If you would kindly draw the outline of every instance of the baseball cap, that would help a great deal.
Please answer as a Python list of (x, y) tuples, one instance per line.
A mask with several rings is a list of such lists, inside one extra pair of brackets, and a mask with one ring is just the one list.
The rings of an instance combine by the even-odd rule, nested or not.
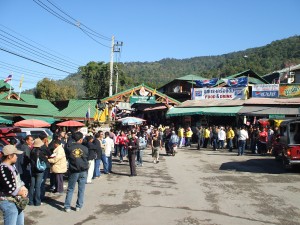
[(44, 145), (44, 141), (43, 143), (42, 140), (38, 138), (34, 140), (34, 142), (33, 147), (37, 147), (38, 148)]
[(3, 147), (2, 152), (4, 155), (17, 154), (21, 154), (24, 152), (17, 150), (17, 148), (13, 145), (7, 145)]

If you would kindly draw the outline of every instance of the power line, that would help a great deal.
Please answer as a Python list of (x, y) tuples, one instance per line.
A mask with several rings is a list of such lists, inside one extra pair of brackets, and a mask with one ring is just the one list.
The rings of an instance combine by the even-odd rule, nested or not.
[[(9, 43), (11, 48), (15, 49), (24, 53), (26, 54), (30, 53), (29, 54), (39, 58), (42, 58), (48, 61), (50, 61), (61, 66), (66, 67), (70, 69), (77, 69), (77, 68), (72, 66), (66, 65), (60, 62), (57, 62), (55, 59), (43, 56), (45, 54), (38, 53), (38, 51), (36, 55), (35, 51), (36, 52), (35, 50), (32, 51), (22, 47), (16, 45), (20, 43), (16, 42), (17, 44), (15, 44), (0, 37), (0, 40), (4, 40), (6, 42), (5, 44), (6, 46), (8, 42)], [(25, 46), (21, 44), (20, 44), (21, 46)], [(12, 47), (12, 46), (16, 46), (17, 47)], [(4, 36), (2, 35), (0, 34), (0, 36)]]
[[(53, 52), (61, 56), (70, 60), (72, 60), (69, 62), (73, 61), (77, 61), (73, 59), (71, 59), (71, 58), (60, 53), (51, 49), (47, 48), (46, 46), (42, 45), (41, 44), (36, 42), (31, 39), (30, 39), (19, 33), (1, 24), (0, 25), (1, 26), (7, 30), (9, 30), (11, 32), (20, 36), (28, 41), (29, 41), (43, 48), (48, 50), (49, 51)], [(85, 63), (79, 62), (77, 62), (78, 66), (79, 64), (83, 64)], [(55, 56), (56, 55), (52, 54), (53, 55)], [(59, 58), (60, 57), (56, 56), (57, 57)]]
[[(10, 36), (19, 41), (26, 44), (27, 45), (20, 44), (18, 41), (17, 43), (36, 52), (44, 52), (39, 54), (46, 55), (42, 53), (45, 53), (52, 56), (59, 59), (54, 59), (57, 61), (62, 61), (60, 60), (64, 61), (64, 63), (71, 65), (73, 65), (77, 67), (79, 67), (79, 65), (64, 59), (58, 56), (54, 55), (53, 54), (43, 50), (25, 41), (24, 41), (17, 37), (1, 29), (0, 28), (0, 32), (5, 33), (5, 34)], [(10, 40), (12, 40), (12, 39), (4, 35), (0, 34), (1, 36), (5, 37)], [(27, 47), (26, 45), (33, 47), (33, 48)], [(48, 57), (52, 59), (54, 58), (47, 56)], [(36, 48), (38, 50), (35, 50)], [(35, 49), (33, 49), (34, 47)]]
[[(65, 75), (61, 75), (45, 73), (36, 71), (29, 70), (18, 66), (16, 66), (9, 64), (4, 63), (0, 61), (0, 68), (3, 68), (11, 71), (18, 72), (23, 74), (27, 74), (33, 77), (42, 78), (44, 78), (46, 76), (50, 76), (54, 78), (60, 78), (62, 79), (66, 77)], [(37, 75), (39, 74), (45, 74), (43, 75)]]
[[(111, 38), (109, 37), (107, 37), (99, 33), (88, 27), (82, 23), (80, 23), (80, 26), (82, 26), (86, 28), (92, 32), (93, 32), (95, 36), (99, 36), (98, 37), (108, 41), (111, 41)], [(61, 12), (73, 20), (77, 23), (80, 22), (78, 21), (67, 13), (60, 8), (52, 2), (48, 0), (47, 0), (49, 3)]]
[(19, 54), (8, 50), (1, 47), (0, 46), (0, 50), (11, 54), (27, 60), (34, 62), (47, 67), (63, 72), (70, 74), (72, 73), (52, 66), (48, 65), (32, 59)]
[[(69, 17), (70, 18), (76, 22), (73, 22), (68, 19), (64, 16), (60, 14), (56, 11), (51, 8), (47, 5), (42, 2), (43, 1), (37, 0), (33, 0), (34, 2), (51, 14), (61, 20), (67, 23), (80, 29), (86, 35), (94, 41), (99, 44), (105, 47), (110, 48), (112, 48), (111, 47), (104, 44), (92, 37), (93, 36), (100, 38), (107, 41), (111, 41), (111, 38), (109, 38), (105, 36), (100, 34), (89, 28), (83, 24), (79, 23), (78, 20), (75, 19), (68, 14), (66, 13), (53, 3), (47, 0), (49, 3), (62, 13)], [(79, 27), (82, 26), (86, 28)]]

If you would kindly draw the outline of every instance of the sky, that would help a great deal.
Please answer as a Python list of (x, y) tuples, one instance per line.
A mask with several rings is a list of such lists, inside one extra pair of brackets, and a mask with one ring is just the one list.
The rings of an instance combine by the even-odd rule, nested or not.
[[(24, 78), (22, 90), (34, 88), (39, 81), (46, 77), (55, 80), (62, 79), (72, 73), (77, 72), (79, 66), (83, 66), (92, 61), (110, 62), (111, 40), (113, 35), (116, 42), (123, 42), (120, 54), (115, 53), (114, 61), (125, 62), (152, 62), (167, 58), (183, 59), (200, 56), (219, 55), (266, 45), (274, 41), (300, 34), (300, 21), (299, 16), (300, 0), (171, 0), (119, 0), (111, 1), (89, 0), (0, 0), (0, 50), (0, 79), (6, 78), (9, 74), (13, 75), (12, 84), (16, 92), (20, 91), (19, 84), (22, 74)], [(48, 12), (40, 6), (48, 6)], [(55, 15), (50, 14), (51, 9)], [(93, 32), (98, 36), (92, 36)]]

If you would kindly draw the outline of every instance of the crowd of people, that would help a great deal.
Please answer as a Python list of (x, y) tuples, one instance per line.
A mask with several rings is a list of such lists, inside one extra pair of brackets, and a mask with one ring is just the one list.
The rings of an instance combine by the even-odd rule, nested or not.
[[(104, 174), (110, 174), (113, 170), (113, 158), (119, 163), (123, 163), (125, 159), (129, 162), (129, 177), (137, 176), (137, 166), (143, 166), (143, 153), (147, 146), (152, 148), (153, 164), (159, 163), (159, 155), (164, 146), (166, 153), (175, 154), (177, 148), (190, 147), (192, 142), (197, 143), (197, 149), (212, 147), (215, 150), (227, 148), (231, 152), (234, 148), (238, 148), (238, 155), (243, 155), (246, 147), (251, 149), (252, 153), (266, 154), (271, 153), (272, 147), (271, 143), (278, 129), (274, 130), (270, 127), (266, 129), (251, 126), (247, 128), (243, 126), (239, 129), (228, 126), (205, 126), (196, 127), (193, 131), (190, 126), (185, 129), (181, 127), (177, 128), (173, 125), (168, 127), (158, 126), (134, 126), (126, 130), (94, 131), (84, 136), (81, 132), (77, 131), (70, 133), (59, 131), (55, 133), (50, 144), (47, 134), (42, 134), (36, 139), (29, 135), (25, 137), (24, 143), (17, 146), (17, 141), (11, 139), (10, 145), (4, 146), (0, 169), (0, 176), (4, 178), (0, 180), (0, 208), (3, 212), (5, 224), (23, 224), (18, 222), (24, 220), (23, 210), (16, 204), (22, 199), (27, 199), (26, 205), (38, 206), (42, 205), (45, 198), (46, 189), (57, 195), (64, 195), (64, 177), (69, 176), (64, 205), (65, 212), (71, 212), (71, 203), (76, 183), (78, 183), (78, 198), (76, 202), (76, 211), (80, 211), (84, 203), (85, 184), (92, 184), (95, 179), (99, 179)], [(99, 170), (102, 162), (103, 170)]]

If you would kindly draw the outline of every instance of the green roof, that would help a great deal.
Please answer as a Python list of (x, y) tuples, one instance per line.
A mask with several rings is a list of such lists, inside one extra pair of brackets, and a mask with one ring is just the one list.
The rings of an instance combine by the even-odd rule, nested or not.
[(44, 121), (51, 124), (57, 121), (57, 119), (55, 119), (52, 117), (46, 117), (32, 116), (23, 116), (21, 117), (27, 120), (28, 119), (36, 119)]
[(143, 84), (136, 86), (128, 89), (124, 91), (117, 93), (111, 96), (109, 96), (100, 100), (103, 102), (104, 102), (111, 98), (118, 97), (116, 96), (124, 94), (132, 90), (138, 89), (143, 87), (148, 89), (153, 92), (154, 91), (156, 90), (156, 94), (162, 97), (167, 98), (172, 101), (178, 103), (176, 104), (180, 104), (181, 103), (177, 100), (168, 96), (169, 95), (166, 95), (160, 92), (155, 89)]
[(168, 117), (180, 116), (193, 115), (204, 115), (223, 116), (235, 116), (239, 111), (242, 107), (243, 106), (233, 106), (229, 107), (208, 107), (186, 108), (174, 107), (168, 110), (168, 111), (166, 115)]
[[(0, 96), (0, 114), (19, 116), (25, 115), (40, 116), (52, 117), (58, 113), (58, 109), (49, 101), (44, 99), (38, 99), (33, 96), (34, 95), (25, 94), (21, 94), (20, 99), (21, 100), (16, 100), (15, 98), (7, 99), (8, 94), (7, 92), (5, 93), (1, 93)], [(13, 93), (11, 93), (15, 95), (17, 94)]]
[[(5, 83), (4, 80), (0, 80), (0, 89), (3, 90), (9, 90), (10, 89), (10, 83), (9, 85), (6, 81)], [(13, 87), (11, 87), (12, 91), (13, 89)]]
[(0, 125), (1, 123), (4, 124), (12, 124), (12, 120), (9, 119), (5, 117), (0, 116)]
[(221, 79), (231, 79), (244, 76), (249, 76), (249, 81), (247, 82), (254, 84), (268, 84), (269, 82), (250, 69), (248, 70), (247, 70), (231, 75), (224, 78), (219, 79), (215, 86), (217, 86), (223, 83), (225, 82)]
[(93, 118), (96, 111), (95, 105), (97, 104), (97, 100), (82, 100), (70, 99), (67, 108), (64, 109), (57, 114), (56, 117), (65, 118), (85, 118), (88, 110), (90, 107), (90, 118)]
[(187, 81), (202, 80), (206, 79), (208, 78), (204, 78), (200, 76), (191, 74), (190, 75), (182, 76), (184, 77), (175, 78), (175, 80), (182, 80)]

